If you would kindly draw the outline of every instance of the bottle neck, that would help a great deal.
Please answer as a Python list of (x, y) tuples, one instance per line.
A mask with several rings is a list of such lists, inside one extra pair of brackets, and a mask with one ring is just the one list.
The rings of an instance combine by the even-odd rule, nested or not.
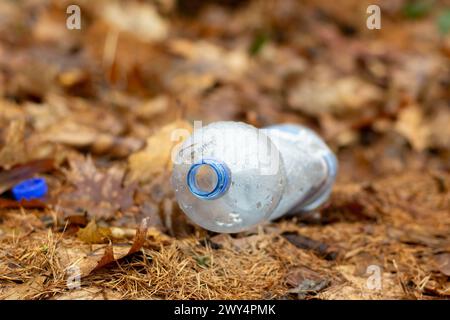
[(189, 170), (187, 176), (187, 184), (191, 193), (198, 198), (204, 200), (213, 200), (221, 197), (227, 192), (231, 182), (231, 172), (226, 164), (216, 159), (202, 159), (202, 160), (192, 165)]

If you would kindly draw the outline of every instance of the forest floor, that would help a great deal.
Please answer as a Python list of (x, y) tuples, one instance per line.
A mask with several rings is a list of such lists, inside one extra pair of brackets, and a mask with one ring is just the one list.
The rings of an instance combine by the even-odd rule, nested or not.
[[(0, 1), (0, 299), (448, 299), (450, 295), (450, 9), (449, 1), (311, 1), (212, 1), (207, 5), (202, 1), (63, 1)], [(244, 121), (258, 127), (287, 122), (303, 124), (315, 129), (337, 154), (340, 165), (338, 179), (329, 202), (317, 211), (266, 223), (251, 231), (230, 235), (210, 233), (192, 224), (179, 209), (170, 186), (172, 138), (170, 133), (179, 128), (191, 131), (194, 120), (208, 122), (220, 120)], [(35, 176), (45, 177), (50, 191), (44, 199), (18, 202), (13, 199), (10, 189), (19, 181)], [(378, 4), (382, 10), (381, 30), (369, 30), (366, 26), (368, 4)], [(81, 9), (81, 29), (66, 29), (67, 7), (76, 2)]]

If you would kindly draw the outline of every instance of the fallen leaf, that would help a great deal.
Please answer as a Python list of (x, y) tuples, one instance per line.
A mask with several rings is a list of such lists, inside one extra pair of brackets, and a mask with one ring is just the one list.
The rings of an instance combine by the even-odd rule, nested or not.
[(161, 95), (149, 100), (148, 100), (141, 104), (136, 108), (136, 115), (140, 118), (149, 120), (153, 118), (158, 115), (162, 114), (168, 111), (170, 102), (168, 96)]
[(435, 281), (428, 281), (428, 282), (424, 288), (424, 291), (428, 293), (436, 296), (440, 296), (446, 298), (450, 297), (450, 283), (446, 282), (441, 285), (440, 285)]
[(283, 235), (288, 241), (294, 245), (299, 248), (314, 251), (318, 255), (328, 260), (335, 260), (338, 254), (337, 250), (326, 244), (296, 233), (284, 233)]
[(7, 287), (6, 291), (2, 291), (0, 294), (0, 300), (25, 300), (32, 299), (34, 295), (42, 293), (44, 284), (46, 277), (44, 276), (37, 276), (27, 282), (21, 284), (17, 286)]
[(70, 146), (79, 147), (87, 146), (93, 144), (99, 135), (98, 131), (92, 128), (69, 120), (60, 122), (54, 125), (48, 129), (42, 137), (47, 141), (65, 144)]
[(249, 69), (249, 57), (246, 51), (239, 48), (232, 50), (227, 49), (207, 41), (191, 41), (184, 39), (173, 39), (168, 44), (168, 49), (175, 55), (182, 57), (183, 59), (174, 65), (173, 70), (165, 74), (165, 80), (176, 92), (185, 93), (201, 93), (210, 88), (218, 81), (238, 81)]
[(302, 111), (309, 115), (315, 116), (326, 113), (339, 114), (358, 111), (372, 103), (379, 101), (381, 97), (381, 92), (377, 87), (356, 77), (350, 77), (338, 78), (325, 72), (324, 74), (318, 72), (319, 77), (316, 79), (305, 80), (292, 87), (288, 94), (288, 102), (291, 108)]
[(88, 75), (85, 70), (79, 69), (72, 69), (64, 71), (58, 75), (58, 79), (61, 84), (62, 85), (66, 87), (71, 87), (79, 84), (87, 80), (88, 79)]
[[(153, 227), (149, 227), (147, 231), (146, 236), (147, 240), (156, 244), (168, 244), (172, 242), (172, 238), (163, 233), (159, 230)], [(134, 238), (136, 235), (136, 229), (126, 228), (110, 227), (108, 233), (111, 239), (121, 239)], [(150, 219), (147, 219), (147, 223), (149, 224)]]
[(435, 260), (437, 264), (438, 270), (443, 274), (450, 277), (450, 253), (443, 253), (435, 256)]
[(102, 8), (103, 18), (111, 25), (121, 30), (137, 36), (141, 41), (148, 42), (164, 39), (168, 33), (168, 26), (166, 21), (162, 18), (151, 4), (143, 3), (137, 3), (133, 2), (129, 3), (121, 3), (123, 4), (112, 2), (114, 3), (109, 3)]
[(23, 208), (31, 209), (34, 208), (39, 209), (43, 209), (47, 207), (46, 203), (40, 199), (35, 199), (27, 200), (23, 199), (19, 201), (8, 199), (0, 198), (0, 208), (14, 209)]
[(413, 54), (409, 53), (407, 54), (400, 54), (396, 59), (397, 67), (392, 69), (391, 74), (392, 87), (399, 91), (407, 93), (410, 96), (419, 99), (421, 94), (426, 91), (428, 86), (438, 79), (439, 72), (441, 65), (445, 62), (441, 59), (445, 58), (435, 55), (431, 55), (429, 59), (423, 59), (423, 56), (419, 54)]
[(77, 237), (81, 240), (86, 243), (102, 243), (106, 241), (104, 240), (107, 240), (111, 233), (109, 229), (108, 228), (104, 228), (98, 227), (95, 220), (91, 220), (85, 228), (81, 228), (77, 233)]
[(62, 266), (67, 270), (77, 268), (81, 277), (89, 275), (90, 273), (103, 267), (114, 261), (116, 261), (134, 253), (140, 250), (145, 242), (148, 228), (147, 219), (144, 219), (141, 223), (134, 237), (132, 244), (113, 244), (111, 243), (107, 245), (92, 245), (88, 247), (78, 246), (62, 247), (58, 248), (58, 257)]
[(106, 170), (101, 170), (97, 169), (92, 160), (93, 159), (89, 157), (85, 159), (72, 159), (70, 162), (70, 170), (66, 170), (65, 174), (72, 190), (64, 192), (56, 199), (58, 207), (62, 209), (66, 218), (87, 214), (88, 218), (105, 219), (111, 219), (118, 210), (125, 210), (132, 206), (133, 202), (133, 196), (135, 188), (135, 184), (123, 185), (123, 179), (126, 171), (114, 165)]
[(146, 148), (131, 155), (128, 160), (129, 171), (128, 180), (134, 181), (147, 182), (156, 175), (171, 169), (171, 157), (174, 151), (174, 147), (179, 146), (182, 141), (192, 132), (192, 126), (187, 122), (182, 120), (178, 120), (163, 127), (153, 135), (148, 138)]
[(402, 110), (399, 114), (398, 119), (395, 125), (395, 129), (408, 140), (413, 148), (418, 151), (422, 151), (428, 146), (430, 131), (428, 127), (424, 121), (424, 116), (422, 110), (417, 106), (411, 106)]
[(304, 267), (297, 267), (289, 272), (286, 278), (287, 283), (293, 287), (289, 292), (298, 294), (298, 299), (305, 299), (309, 295), (314, 295), (323, 290), (330, 285), (331, 281), (325, 278), (316, 272), (308, 268)]
[(8, 169), (15, 165), (26, 162), (28, 159), (26, 151), (25, 140), (25, 120), (17, 120), (11, 122), (7, 130), (5, 140), (5, 145), (0, 150), (0, 167)]
[(397, 275), (386, 272), (381, 273), (382, 278), (382, 290), (369, 289), (367, 283), (369, 275), (359, 276), (355, 275), (356, 271), (356, 266), (352, 265), (339, 265), (336, 269), (340, 272), (342, 277), (345, 279), (345, 283), (331, 287), (324, 292), (319, 294), (318, 298), (323, 299), (349, 299), (353, 300), (372, 299), (395, 299), (404, 296), (403, 290), (397, 279)]
[(321, 275), (307, 267), (301, 266), (302, 267), (297, 267), (289, 271), (289, 272), (286, 277), (286, 281), (290, 286), (295, 287), (299, 285), (303, 280), (308, 279), (318, 280), (323, 278)]
[(444, 241), (439, 238), (428, 232), (424, 232), (419, 230), (412, 230), (408, 229), (404, 226), (402, 229), (398, 228), (399, 229), (393, 228), (388, 228), (387, 233), (388, 237), (394, 239), (398, 241), (406, 244), (427, 246), (433, 248), (437, 248), (441, 247)]
[(439, 148), (446, 150), (450, 150), (450, 125), (449, 127), (450, 119), (450, 110), (445, 106), (442, 108), (438, 109), (438, 111), (432, 116), (428, 125), (430, 132), (429, 139), (429, 143), (430, 147)]

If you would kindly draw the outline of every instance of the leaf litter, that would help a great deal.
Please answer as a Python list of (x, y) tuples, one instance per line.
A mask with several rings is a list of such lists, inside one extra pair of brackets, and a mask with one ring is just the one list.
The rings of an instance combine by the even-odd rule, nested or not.
[[(152, 3), (113, 1), (84, 2), (80, 5), (83, 18), (83, 31), (65, 29), (65, 1), (35, 1), (26, 11), (14, 2), (1, 4), (0, 26), (0, 299), (444, 299), (450, 297), (449, 265), (450, 243), (450, 148), (448, 126), (449, 43), (440, 2), (424, 9), (409, 6), (409, 1), (379, 2), (384, 13), (382, 29), (370, 34), (365, 25), (366, 1), (347, 0), (334, 4), (321, 0), (300, 2), (288, 0), (274, 3), (257, 1), (196, 3), (194, 11), (185, 1)], [(319, 132), (336, 153), (341, 164), (338, 180), (328, 204), (311, 213), (283, 218), (236, 235), (218, 235), (201, 229), (190, 222), (178, 207), (170, 184), (171, 152), (192, 130), (193, 120), (213, 121), (222, 120), (244, 121), (260, 127), (282, 122), (306, 124)], [(50, 193), (43, 199), (17, 203), (8, 191), (18, 181), (39, 175), (46, 178)], [(367, 288), (373, 266), (379, 267), (382, 284), (380, 291)], [(66, 284), (72, 270), (79, 270), (81, 287), (74, 291)]]

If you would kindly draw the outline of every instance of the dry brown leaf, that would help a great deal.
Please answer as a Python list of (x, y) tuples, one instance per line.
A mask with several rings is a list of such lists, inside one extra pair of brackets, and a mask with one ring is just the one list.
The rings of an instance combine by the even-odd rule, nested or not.
[(90, 147), (91, 151), (96, 154), (104, 154), (108, 152), (121, 157), (129, 155), (133, 151), (137, 150), (143, 143), (138, 139), (130, 137), (123, 137), (98, 131), (98, 129), (93, 127), (78, 123), (75, 121), (65, 121), (61, 121), (47, 128), (41, 136), (43, 141), (71, 146), (77, 148)]
[(17, 120), (11, 122), (6, 133), (5, 141), (5, 145), (0, 150), (0, 166), (6, 169), (10, 169), (14, 165), (26, 162), (28, 159), (26, 151), (25, 140), (25, 120)]
[(303, 267), (298, 267), (293, 269), (289, 271), (287, 277), (286, 275), (286, 280), (288, 284), (294, 287), (296, 287), (303, 281), (307, 279), (311, 279), (316, 281), (321, 279), (323, 278), (321, 275), (314, 271), (306, 267), (301, 266)]
[(24, 283), (17, 286), (7, 287), (5, 291), (0, 292), (0, 300), (21, 300), (32, 299), (34, 295), (40, 294), (43, 290), (44, 283), (47, 277), (41, 275), (37, 276), (29, 281)]
[(147, 119), (149, 120), (155, 117), (168, 111), (170, 103), (169, 97), (165, 95), (161, 95), (146, 101), (137, 107), (135, 112), (138, 117), (143, 119)]
[(138, 37), (141, 41), (148, 42), (164, 39), (168, 33), (168, 26), (166, 21), (162, 18), (151, 4), (130, 2), (124, 3), (109, 2), (101, 10), (103, 17), (108, 23), (121, 31), (125, 31)]
[(85, 228), (81, 228), (77, 233), (77, 237), (81, 240), (86, 243), (102, 243), (110, 237), (111, 233), (109, 229), (110, 228), (102, 228), (98, 226), (95, 220), (91, 220)]
[(23, 208), (32, 209), (42, 209), (47, 207), (46, 203), (39, 199), (35, 199), (27, 200), (23, 199), (19, 201), (8, 199), (0, 198), (0, 208), (15, 209)]
[(56, 143), (60, 143), (76, 147), (81, 147), (90, 145), (94, 143), (100, 134), (94, 128), (89, 127), (70, 120), (66, 121), (59, 122), (48, 129), (43, 136), (44, 140)]
[[(183, 39), (175, 39), (169, 43), (170, 50), (174, 53), (180, 55), (189, 61), (193, 65), (203, 66), (202, 70), (219, 77), (224, 76), (235, 77), (242, 76), (248, 68), (249, 62), (246, 52), (242, 50), (228, 51), (223, 48), (206, 41), (202, 41), (194, 42)], [(192, 67), (193, 71), (196, 69)]]
[(336, 268), (341, 274), (346, 281), (346, 282), (341, 285), (333, 286), (321, 293), (320, 293), (318, 297), (324, 299), (348, 299), (352, 300), (373, 299), (395, 299), (404, 296), (404, 293), (396, 278), (396, 275), (385, 272), (380, 274), (382, 275), (381, 282), (382, 286), (381, 290), (370, 289), (367, 285), (368, 275), (363, 277), (355, 275), (356, 271), (356, 266), (350, 265), (341, 265)]
[(445, 107), (438, 110), (435, 115), (432, 116), (429, 123), (428, 122), (430, 132), (429, 143), (431, 147), (440, 148), (450, 150), (450, 125), (449, 127), (450, 119), (450, 111), (448, 107)]
[(291, 108), (302, 111), (307, 114), (315, 116), (325, 113), (340, 114), (347, 112), (359, 111), (371, 104), (380, 100), (381, 96), (380, 90), (375, 86), (356, 77), (347, 77), (335, 79), (334, 77), (326, 74), (323, 78), (306, 80), (301, 82), (290, 90), (288, 94), (288, 102)]
[(443, 274), (450, 277), (450, 253), (443, 253), (435, 256), (435, 260), (437, 264), (438, 270)]
[[(153, 227), (149, 227), (146, 234), (147, 240), (156, 244), (168, 244), (172, 242), (172, 238), (163, 233), (159, 230)], [(136, 235), (136, 229), (129, 228), (125, 228), (111, 227), (108, 232), (111, 238), (119, 240), (130, 238), (134, 238)], [(147, 218), (148, 225), (150, 225), (150, 218)]]
[(289, 290), (290, 293), (294, 293), (298, 294), (298, 299), (303, 299), (309, 295), (314, 295), (323, 290), (330, 285), (330, 280), (322, 276), (316, 272), (306, 267), (297, 267), (289, 272), (286, 278), (288, 284), (294, 287), (293, 289)]
[[(0, 172), (0, 190), (7, 190), (14, 183), (16, 162), (52, 157), (59, 166), (76, 154), (93, 154), (95, 166), (80, 169), (66, 184), (58, 170), (48, 174), (49, 196), (72, 213), (95, 219), (75, 236), (73, 224), (63, 232), (58, 210), (29, 210), (44, 203), (19, 203), (2, 194), (0, 206), (19, 209), (0, 209), (0, 300), (6, 292), (12, 298), (131, 299), (162, 297), (168, 299), (285, 299), (288, 292), (325, 299), (380, 298), (444, 299), (450, 297), (448, 276), (450, 179), (448, 175), (450, 150), (449, 72), (450, 40), (436, 31), (436, 16), (445, 4), (434, 0), (433, 13), (411, 22), (404, 20), (402, 9), (408, 0), (379, 1), (384, 15), (382, 31), (367, 30), (365, 23), (368, 0), (347, 0), (332, 3), (328, 0), (286, 1), (215, 1), (213, 5), (200, 1), (82, 1), (82, 32), (54, 26), (63, 26), (67, 17), (64, 7), (51, 0), (0, 1), (0, 170), (5, 152), (8, 170)], [(183, 99), (182, 115), (189, 119), (246, 121), (258, 127), (285, 122), (300, 123), (317, 127), (341, 160), (340, 173), (329, 204), (311, 214), (285, 218), (244, 234), (215, 236), (210, 243), (203, 241), (210, 233), (185, 223), (186, 215), (177, 207), (169, 182), (171, 162), (163, 153), (170, 149), (167, 138), (154, 139), (132, 165), (130, 154), (142, 149), (146, 139), (181, 111), (172, 98)], [(139, 233), (132, 227), (148, 216), (148, 223), (175, 236), (171, 238), (156, 229), (148, 229), (143, 256), (114, 261), (139, 247)], [(63, 266), (79, 265), (86, 276), (79, 290), (68, 291)], [(367, 289), (366, 267), (373, 264), (383, 267), (381, 291)], [(122, 168), (144, 181), (134, 193), (124, 190)], [(20, 133), (7, 137), (14, 121), (26, 119), (24, 147)], [(327, 246), (336, 246), (343, 255), (331, 262), (319, 257), (328, 255)], [(108, 267), (93, 276), (91, 271), (108, 263)]]
[(444, 62), (440, 56), (431, 54), (427, 59), (424, 59), (422, 55), (410, 54), (401, 54), (398, 56), (397, 67), (393, 68), (391, 76), (392, 78), (392, 85), (397, 90), (406, 92), (409, 95), (417, 99), (424, 91), (425, 88), (438, 79), (439, 70)]
[(200, 93), (213, 86), (216, 81), (237, 81), (249, 71), (250, 61), (247, 52), (241, 49), (228, 50), (222, 47), (207, 41), (191, 41), (184, 39), (174, 39), (168, 43), (168, 47), (171, 52), (176, 55), (180, 56), (184, 59), (176, 64), (173, 71), (166, 74), (165, 79), (176, 92), (193, 94)]
[(132, 206), (135, 184), (130, 184), (124, 187), (123, 182), (125, 171), (117, 166), (113, 166), (104, 171), (97, 169), (91, 158), (82, 159), (70, 160), (70, 170), (65, 172), (68, 182), (73, 186), (72, 190), (62, 193), (57, 199), (59, 207), (63, 210), (65, 217), (77, 216), (84, 215), (86, 212), (88, 217), (100, 219), (109, 219), (113, 217), (118, 210), (125, 210)]
[(395, 129), (408, 140), (414, 149), (418, 151), (422, 151), (428, 146), (430, 131), (428, 127), (424, 121), (424, 116), (422, 110), (417, 106), (412, 106), (402, 110), (399, 114), (397, 122), (395, 125)]
[(77, 246), (63, 247), (59, 248), (57, 253), (61, 264), (65, 269), (74, 268), (78, 268), (81, 277), (87, 276), (93, 271), (97, 270), (110, 263), (116, 261), (134, 253), (135, 253), (141, 249), (146, 239), (148, 224), (147, 219), (143, 219), (134, 237), (132, 244), (119, 244), (97, 245), (93, 245), (89, 247)]
[(318, 256), (322, 257), (327, 260), (335, 260), (339, 253), (337, 249), (325, 243), (307, 237), (300, 234), (287, 232), (282, 235), (291, 243), (300, 249), (311, 250), (317, 254)]
[(148, 138), (146, 148), (143, 150), (133, 154), (128, 158), (129, 172), (128, 179), (132, 181), (148, 182), (153, 177), (156, 175), (171, 169), (171, 157), (174, 151), (174, 147), (179, 146), (180, 142), (180, 138), (185, 139), (192, 131), (192, 126), (186, 121), (182, 120), (178, 120), (163, 127), (153, 135)]
[(81, 69), (72, 69), (64, 71), (58, 75), (58, 79), (61, 84), (62, 85), (66, 87), (71, 87), (81, 83), (87, 80), (88, 79), (88, 75), (86, 71)]

